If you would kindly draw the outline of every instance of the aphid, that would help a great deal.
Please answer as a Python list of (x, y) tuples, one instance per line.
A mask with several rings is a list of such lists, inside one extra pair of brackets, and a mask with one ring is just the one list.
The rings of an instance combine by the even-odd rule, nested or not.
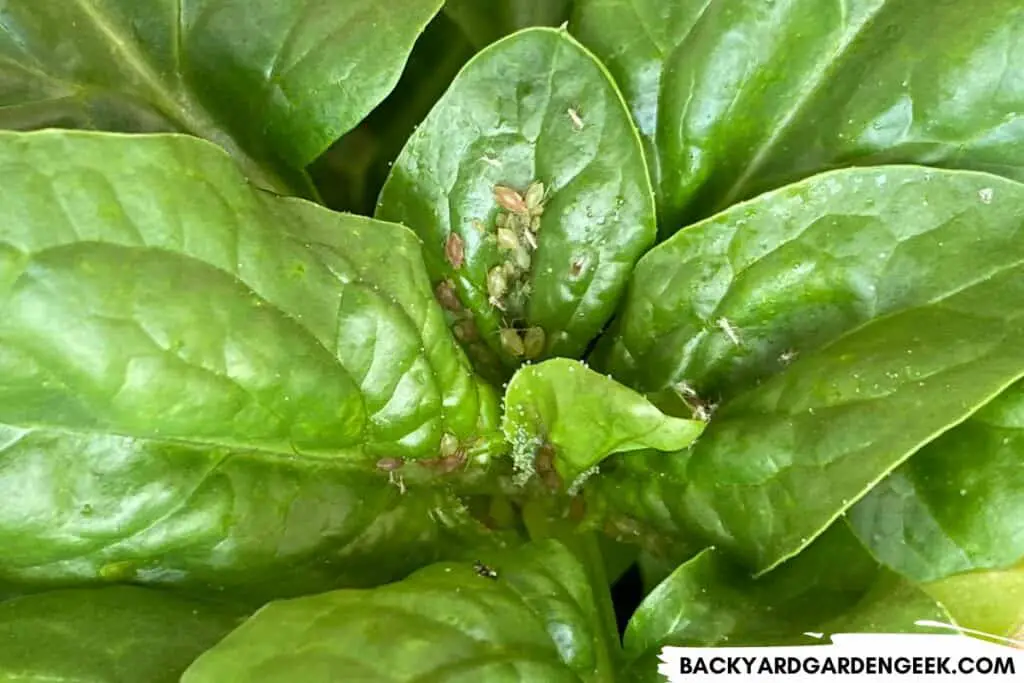
[(523, 196), (515, 190), (509, 187), (497, 184), (494, 188), (494, 195), (495, 199), (500, 206), (510, 212), (516, 214), (525, 215), (529, 215), (529, 210)]
[(461, 312), (463, 308), (456, 293), (454, 285), (450, 280), (443, 280), (435, 287), (435, 297), (444, 309), (457, 313)]
[(456, 233), (450, 232), (445, 244), (445, 254), (447, 262), (455, 269), (459, 269), (464, 264), (464, 243), (461, 237)]
[(535, 359), (543, 353), (545, 345), (546, 337), (544, 330), (540, 327), (531, 327), (526, 330), (523, 336), (524, 356), (528, 359)]
[(778, 359), (781, 365), (788, 365), (798, 356), (798, 352), (793, 349), (789, 349), (780, 354)]
[(390, 457), (380, 458), (376, 464), (377, 469), (384, 471), (391, 472), (401, 468), (404, 464), (404, 460), (400, 458)]
[(582, 130), (584, 126), (583, 120), (579, 112), (575, 108), (571, 107), (567, 109), (567, 113), (571, 121), (574, 128), (578, 131)]
[(519, 241), (514, 231), (504, 227), (499, 227), (497, 231), (497, 242), (499, 247), (506, 250), (516, 250), (519, 246)]
[(528, 250), (525, 248), (520, 246), (513, 254), (514, 264), (517, 269), (524, 271), (529, 270), (532, 260)]
[(488, 294), (492, 300), (500, 300), (507, 290), (507, 276), (503, 266), (496, 266), (488, 272), (486, 281)]
[(542, 215), (544, 210), (544, 203), (545, 188), (542, 182), (533, 182), (527, 189), (524, 199), (529, 215), (534, 217)]
[(534, 235), (530, 230), (526, 230), (522, 232), (524, 239), (532, 250), (536, 250), (538, 248), (538, 244)]
[(500, 339), (502, 348), (509, 354), (515, 357), (522, 357), (525, 352), (524, 344), (522, 338), (516, 330), (509, 328), (504, 328), (500, 330)]
[(533, 233), (538, 233), (541, 226), (541, 221), (540, 216), (534, 216), (530, 221), (528, 227), (529, 231)]
[(454, 325), (453, 330), (455, 337), (462, 342), (472, 342), (479, 340), (479, 332), (474, 321), (470, 320), (462, 320)]
[(468, 458), (464, 449), (459, 448), (447, 456), (424, 460), (419, 461), (421, 464), (434, 470), (440, 474), (447, 474), (453, 472), (465, 463)]
[(442, 437), (439, 446), (439, 452), (441, 457), (446, 458), (456, 454), (460, 447), (460, 443), (458, 437), (446, 431)]
[(582, 271), (584, 263), (581, 259), (574, 259), (570, 265), (570, 274), (572, 277), (576, 277), (580, 275)]
[(715, 322), (718, 326), (726, 335), (734, 345), (741, 346), (741, 341), (735, 329), (727, 318), (721, 317)]
[(687, 381), (683, 380), (672, 385), (672, 388), (683, 397), (689, 399), (699, 399), (699, 395)]
[(484, 578), (495, 580), (498, 578), (498, 574), (499, 573), (479, 560), (474, 562), (473, 568), (477, 575)]

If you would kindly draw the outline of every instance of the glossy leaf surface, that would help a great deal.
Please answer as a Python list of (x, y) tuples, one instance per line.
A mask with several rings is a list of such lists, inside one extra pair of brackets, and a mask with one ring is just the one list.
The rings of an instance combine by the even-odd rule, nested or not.
[(566, 682), (615, 680), (607, 665), (614, 644), (597, 637), (593, 589), (587, 584), (586, 575), (575, 556), (555, 541), (546, 541), (490, 558), (477, 565), (448, 563), (430, 566), (400, 582), (370, 590), (339, 591), (270, 604), (193, 664), (182, 679), (182, 683), (226, 683), (256, 680), (268, 682), (302, 680), (312, 683), (335, 681), (342, 670), (348, 680), (465, 682), (484, 681), (499, 683), (527, 680)]
[(301, 170), (345, 132), (356, 125), (393, 88), (415, 39), (442, 4), (439, 0), (397, 0), (384, 4), (370, 0), (303, 2), (299, 0), (198, 0), (151, 0), (141, 4), (132, 0), (14, 0), (5, 3), (0, 28), (0, 127), (19, 129), (66, 127), (132, 132), (179, 131), (210, 139), (230, 151), (254, 180), (279, 191), (302, 187)]
[(784, 0), (768, 3), (757, 0), (581, 0), (576, 3), (572, 31), (603, 60), (620, 83), (648, 146), (659, 199), (659, 221), (666, 234), (759, 193), (838, 166), (914, 163), (989, 171), (1024, 181), (1024, 81), (1018, 67), (1024, 57), (1024, 8), (1015, 0), (984, 0), (965, 13), (960, 3), (925, 0), (861, 0), (823, 4), (814, 0)]
[[(404, 228), (327, 211), (302, 201), (280, 198), (252, 189), (226, 155), (205, 141), (178, 136), (125, 137), (106, 134), (44, 132), (0, 135), (0, 488), (23, 501), (0, 514), (4, 572), (18, 577), (235, 581), (233, 574), (290, 566), (323, 578), (335, 572), (320, 555), (387, 554), (387, 538), (412, 540), (432, 558), (431, 540), (443, 526), (427, 511), (448, 506), (446, 494), (428, 492), (405, 499), (376, 466), (380, 458), (434, 459), (442, 440), (456, 438), (486, 460), (486, 435), (498, 433), (496, 398), (469, 370), (467, 361), (447, 332), (422, 267), (419, 242)], [(384, 566), (407, 567), (415, 553), (384, 560)]]

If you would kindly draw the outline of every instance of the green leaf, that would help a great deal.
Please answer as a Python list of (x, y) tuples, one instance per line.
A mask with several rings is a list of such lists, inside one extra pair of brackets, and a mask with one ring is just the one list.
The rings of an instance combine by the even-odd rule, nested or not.
[(968, 13), (956, 2), (936, 3), (929, 0), (861, 0), (823, 5), (816, 0), (712, 2), (705, 0), (578, 0), (571, 30), (604, 61), (622, 87), (647, 144), (659, 200), (659, 221), (666, 234), (755, 194), (837, 166), (912, 163), (990, 171), (1024, 181), (1024, 83), (1016, 76), (1024, 42), (1024, 9), (1017, 0), (981, 0)]
[(673, 451), (686, 448), (702, 433), (705, 422), (668, 417), (640, 395), (608, 377), (592, 371), (580, 362), (564, 359), (552, 359), (539, 364), (523, 366), (507, 385), (504, 406), (503, 429), (518, 470), (527, 479), (537, 473), (546, 474), (542, 466), (553, 467), (562, 482), (569, 482), (569, 492), (577, 490), (605, 458), (613, 454), (646, 449)]
[(1024, 198), (1024, 186), (984, 174), (903, 167), (840, 170), (817, 176), (732, 208), (680, 232), (645, 255), (637, 265), (620, 320), (592, 357), (593, 365), (643, 392), (660, 392), (684, 381), (709, 401), (727, 400), (784, 368), (791, 359), (812, 351), (874, 318), (931, 301), (1024, 259), (1024, 244), (1017, 237)]
[(560, 682), (613, 681), (611, 670), (601, 667), (616, 644), (600, 639), (595, 631), (594, 589), (587, 584), (586, 573), (575, 556), (556, 541), (546, 541), (484, 559), (485, 565), (446, 563), (425, 568), (400, 582), (370, 590), (345, 590), (270, 604), (191, 665), (181, 683), (196, 683), (258, 680), (266, 683), (300, 680), (314, 683), (336, 681), (338, 672), (344, 671), (347, 680), (477, 682), (499, 683), (528, 680)]
[(871, 490), (850, 512), (848, 519), (868, 548), (885, 564), (916, 581), (932, 581), (971, 570), (1008, 568), (1024, 560), (1024, 531), (1019, 520), (1024, 519), (1024, 392), (1020, 383), (998, 397), (961, 426), (933, 442)]
[(1022, 323), (1013, 302), (1021, 282), (1024, 251), (1018, 236), (1024, 187), (984, 174), (892, 167), (826, 173), (737, 207), (683, 231), (646, 255), (638, 265), (620, 326), (598, 355), (598, 365), (642, 390), (695, 391), (709, 401), (726, 400), (690, 456), (672, 459), (670, 480), (687, 484), (686, 494), (664, 501), (659, 515), (704, 532), (765, 570), (796, 552), (913, 452), (965, 419), (1024, 374), (1024, 358), (1014, 340)]
[(953, 576), (922, 585), (923, 589), (946, 607), (960, 626), (1000, 637), (1008, 637), (1024, 643), (1024, 564), (1005, 570), (972, 572)]
[(526, 28), (536, 26), (557, 26), (568, 20), (572, 0), (489, 0), (485, 2), (478, 0), (447, 0), (443, 11), (456, 22), (478, 49), (490, 44), (507, 34)]
[(400, 493), (376, 463), (386, 457), (390, 468), (418, 459), (390, 478), (428, 479), (443, 442), (456, 441), (478, 469), (501, 449), (495, 394), (472, 374), (432, 297), (415, 235), (398, 226), (330, 212), (314, 205), (253, 190), (223, 151), (204, 141), (182, 136), (127, 136), (55, 132), (0, 134), (0, 489), (24, 501), (0, 514), (0, 536), (20, 550), (0, 557), (3, 573), (84, 578), (106, 576), (173, 581), (220, 570), (226, 574), (292, 566), (319, 576), (339, 571), (323, 563), (330, 557), (357, 565), (361, 549), (388, 567), (407, 567), (413, 554), (384, 559), (392, 539), (417, 539), (420, 550), (444, 527), (434, 518), (462, 514), (448, 495), (432, 491), (395, 507)]
[(656, 654), (663, 646), (741, 646), (804, 645), (829, 642), (808, 634), (913, 632), (921, 629), (913, 623), (918, 620), (948, 620), (948, 615), (929, 595), (876, 564), (845, 528), (840, 526), (819, 539), (795, 560), (762, 579), (753, 579), (720, 551), (709, 548), (675, 570), (645, 598), (629, 622), (624, 638), (625, 657), (632, 662), (623, 680), (658, 681)]
[[(618, 91), (600, 64), (564, 31), (531, 28), (504, 39), (478, 54), (463, 70), (400, 155), (383, 190), (376, 216), (411, 226), (423, 238), (428, 268), (434, 281), (450, 280), (459, 300), (460, 326), (472, 322), (492, 352), (503, 355), (506, 368), (516, 367), (517, 357), (501, 344), (499, 329), (542, 328), (529, 356), (579, 356), (611, 316), (634, 263), (655, 238), (653, 203), (640, 143)], [(514, 263), (513, 252), (500, 248), (495, 236), (497, 217), (509, 215), (494, 198), (496, 185), (522, 193), (536, 180), (547, 189), (534, 252), (521, 230), (518, 239), (528, 263)], [(507, 263), (511, 271), (501, 277), (507, 291), (496, 299), (504, 312), (489, 302), (488, 273)], [(445, 248), (458, 244), (459, 259)]]
[(162, 0), (140, 3), (130, 0), (13, 0), (4, 4), (4, 18), (0, 28), (0, 128), (31, 129), (56, 126), (132, 132), (179, 131), (207, 138), (228, 149), (253, 180), (278, 191), (302, 186), (302, 169), (345, 132), (355, 126), (393, 88), (417, 36), (442, 4), (442, 0), (361, 0), (304, 2), (299, 0), (198, 1)]
[(190, 600), (139, 587), (120, 586), (111, 588), (67, 590), (24, 596), (0, 602), (0, 679), (11, 682), (58, 681), (100, 683), (174, 683), (197, 656), (214, 645), (238, 624), (244, 614), (235, 608)]

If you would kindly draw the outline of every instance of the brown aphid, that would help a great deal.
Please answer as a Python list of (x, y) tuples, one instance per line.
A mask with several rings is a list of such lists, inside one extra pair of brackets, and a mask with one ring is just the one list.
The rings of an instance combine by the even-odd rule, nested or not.
[(383, 457), (376, 464), (377, 469), (388, 472), (392, 472), (401, 468), (404, 464), (404, 460), (400, 458), (390, 457)]
[(443, 308), (454, 313), (459, 313), (464, 311), (456, 293), (454, 284), (449, 280), (443, 280), (435, 287), (435, 297)]
[(523, 336), (524, 356), (528, 359), (532, 360), (538, 358), (543, 352), (545, 347), (546, 337), (544, 330), (540, 327), (531, 327), (525, 331)]
[(420, 464), (433, 470), (440, 474), (448, 474), (458, 469), (466, 463), (467, 459), (467, 455), (464, 449), (460, 448), (449, 455), (431, 459), (418, 460)]
[(515, 329), (507, 328), (500, 329), (500, 339), (502, 348), (509, 354), (515, 357), (522, 357), (525, 353), (525, 349), (523, 341), (520, 335)]
[(476, 561), (473, 566), (474, 570), (477, 575), (487, 579), (496, 580), (498, 577), (498, 572), (480, 561)]
[(574, 259), (571, 263), (569, 272), (572, 277), (576, 277), (580, 275), (583, 269), (584, 262), (580, 259)]
[(545, 443), (539, 450), (535, 458), (534, 464), (536, 473), (545, 485), (552, 490), (557, 490), (563, 488), (563, 482), (554, 465), (555, 453), (554, 447), (550, 444)]
[(456, 232), (450, 232), (445, 244), (445, 256), (448, 263), (455, 269), (460, 269), (464, 262), (464, 243), (462, 238)]
[(497, 184), (494, 188), (494, 195), (495, 199), (500, 206), (506, 210), (515, 214), (524, 215), (529, 215), (529, 209), (523, 196), (515, 190), (509, 187)]
[(470, 320), (462, 320), (454, 325), (453, 332), (456, 338), (462, 342), (472, 342), (479, 340), (479, 331), (474, 321)]

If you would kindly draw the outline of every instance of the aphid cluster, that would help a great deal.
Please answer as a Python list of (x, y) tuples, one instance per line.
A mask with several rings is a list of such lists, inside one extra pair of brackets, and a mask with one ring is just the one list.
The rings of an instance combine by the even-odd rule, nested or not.
[(534, 359), (540, 356), (545, 348), (546, 338), (544, 330), (539, 327), (524, 328), (528, 300), (531, 293), (529, 276), (534, 252), (538, 246), (537, 237), (541, 227), (541, 218), (544, 212), (545, 190), (543, 183), (534, 181), (523, 194), (512, 188), (502, 185), (494, 186), (494, 197), (501, 210), (496, 219), (496, 240), (504, 261), (488, 271), (486, 285), (490, 305), (501, 311), (504, 323), (500, 332), (500, 340), (503, 350), (515, 357)]

